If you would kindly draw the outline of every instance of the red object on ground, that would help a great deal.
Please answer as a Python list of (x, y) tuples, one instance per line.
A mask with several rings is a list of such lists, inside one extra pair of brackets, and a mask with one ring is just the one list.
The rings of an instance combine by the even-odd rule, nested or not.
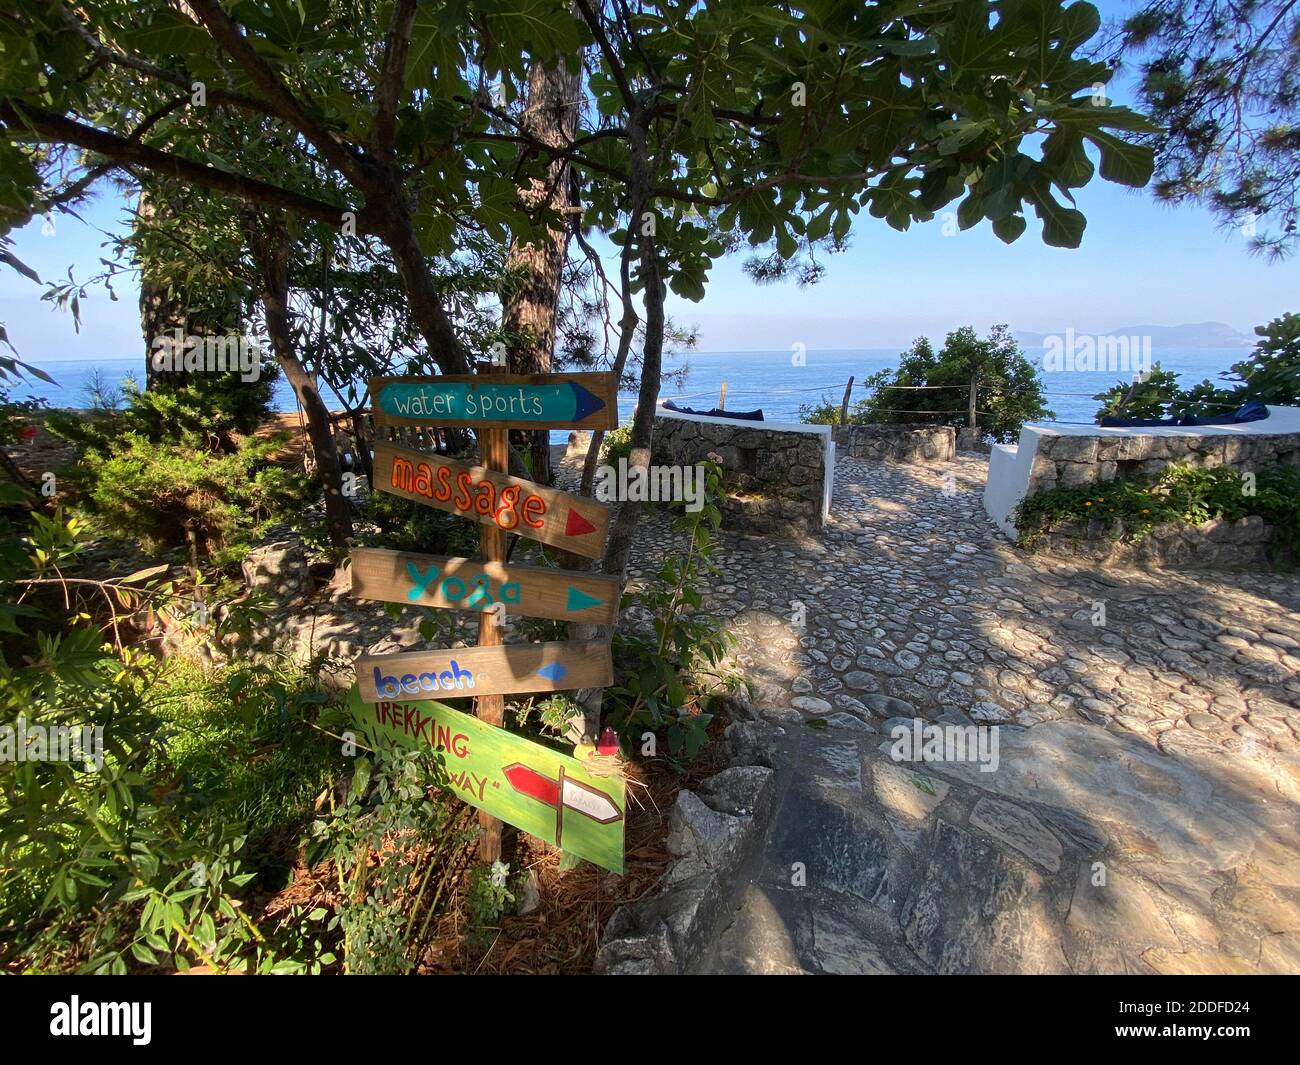
[(24, 441), (29, 441), (35, 438), (38, 434), (39, 430), (36, 426), (30, 425), (26, 425), (21, 429), (20, 434)]
[(521, 764), (514, 764), (504, 769), (503, 773), (516, 791), (542, 802), (550, 807), (559, 807), (559, 788), (558, 781), (547, 777)]
[(595, 531), (595, 527), (580, 514), (576, 510), (570, 509), (566, 520), (565, 535), (570, 536), (587, 534)]
[(597, 750), (600, 755), (611, 755), (618, 754), (620, 750), (620, 746), (617, 734), (612, 728), (606, 727), (602, 732), (598, 741)]

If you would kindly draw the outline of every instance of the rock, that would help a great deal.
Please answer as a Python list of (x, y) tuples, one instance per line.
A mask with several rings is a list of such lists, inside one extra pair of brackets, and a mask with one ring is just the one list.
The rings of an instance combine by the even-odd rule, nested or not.
[(970, 816), (970, 825), (986, 832), (999, 842), (1016, 850), (1048, 872), (1054, 873), (1060, 870), (1062, 850), (1060, 842), (1031, 811), (1011, 803), (991, 798), (983, 798), (977, 803)]
[(702, 801), (714, 811), (738, 817), (758, 817), (765, 820), (770, 811), (775, 791), (773, 783), (774, 773), (771, 768), (755, 765), (730, 767), (701, 782), (697, 790)]
[(311, 583), (304, 548), (301, 540), (296, 537), (252, 548), (241, 564), (245, 583), (250, 590), (264, 590), (281, 599), (295, 597), (310, 589)]
[(1060, 943), (1060, 933), (1045, 882), (1038, 873), (1009, 858), (949, 822), (938, 819), (924, 865), (904, 909), (902, 923), (905, 940), (937, 973), (1062, 974), (1070, 971)]
[(984, 700), (973, 703), (968, 712), (971, 718), (976, 721), (993, 723), (1010, 721), (1013, 716), (1010, 711), (996, 703)]
[(844, 712), (837, 712), (827, 716), (824, 720), (832, 727), (843, 728), (866, 733), (874, 733), (874, 729), (867, 722), (852, 714)]
[(785, 734), (781, 727), (754, 721), (737, 721), (727, 726), (724, 732), (724, 742), (727, 748), (730, 762), (736, 765), (770, 765), (772, 744), (777, 736)]
[(862, 700), (872, 711), (880, 716), (889, 718), (896, 717), (911, 717), (915, 712), (915, 707), (907, 701), (889, 696), (878, 694), (868, 694), (863, 696)]
[(827, 700), (811, 696), (797, 696), (791, 700), (791, 705), (795, 708), (806, 713), (817, 715), (829, 714), (833, 709), (832, 704)]
[(527, 876), (523, 881), (517, 906), (517, 911), (521, 916), (530, 913), (537, 909), (540, 904), (540, 896), (538, 878), (535, 870), (530, 869)]
[(1180, 949), (1179, 940), (1142, 882), (1113, 867), (1105, 868), (1104, 883), (1093, 883), (1101, 877), (1090, 862), (1081, 862), (1078, 867), (1075, 888), (1066, 922), (1067, 929), (1085, 932), (1104, 940), (1121, 941), (1142, 949), (1158, 946)]
[(669, 830), (666, 840), (666, 846), (670, 853), (679, 858), (696, 858), (705, 866), (724, 866), (730, 862), (741, 846), (745, 827), (739, 818), (713, 810), (695, 792), (684, 790), (678, 793), (669, 815)]
[(950, 784), (905, 766), (878, 759), (871, 759), (871, 772), (874, 796), (886, 810), (913, 826), (923, 824), (942, 803), (949, 793)]
[(854, 670), (843, 675), (843, 682), (848, 688), (859, 691), (872, 692), (877, 692), (881, 689), (879, 683), (873, 674), (860, 670)]

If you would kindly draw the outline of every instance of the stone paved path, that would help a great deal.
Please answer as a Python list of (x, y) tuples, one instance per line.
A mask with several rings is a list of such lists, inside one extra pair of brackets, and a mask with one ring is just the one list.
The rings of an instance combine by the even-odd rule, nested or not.
[[(728, 730), (732, 747), (778, 770), (779, 798), (773, 826), (732, 901), (730, 924), (699, 966), (704, 971), (781, 972), (1300, 971), (1300, 578), (1288, 575), (1107, 572), (1025, 556), (998, 534), (983, 512), (984, 459), (964, 454), (938, 469), (839, 461), (831, 523), (820, 540), (785, 543), (722, 533), (719, 576), (705, 607), (735, 629), (752, 694), (752, 718)], [(891, 755), (891, 730), (914, 719), (935, 725), (998, 727), (998, 769), (985, 773), (975, 761), (901, 761)], [(677, 541), (658, 519), (642, 529), (632, 572), (648, 575)]]

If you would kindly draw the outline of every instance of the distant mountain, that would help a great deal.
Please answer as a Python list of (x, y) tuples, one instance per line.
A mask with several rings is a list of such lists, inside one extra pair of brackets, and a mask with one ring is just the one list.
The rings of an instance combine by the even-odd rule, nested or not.
[[(1255, 342), (1255, 338), (1242, 333), (1227, 324), (1218, 321), (1170, 326), (1154, 325), (1127, 325), (1108, 331), (1106, 336), (1149, 336), (1153, 347), (1157, 349), (1164, 348), (1250, 348)], [(1034, 348), (1044, 346), (1046, 337), (1059, 334), (1048, 334), (1017, 331), (1013, 335), (1022, 346)]]

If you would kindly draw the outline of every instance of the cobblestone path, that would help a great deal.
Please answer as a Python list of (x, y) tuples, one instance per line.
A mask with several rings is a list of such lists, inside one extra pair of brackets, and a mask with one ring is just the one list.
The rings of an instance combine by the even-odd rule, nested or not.
[[(950, 465), (932, 468), (838, 462), (831, 522), (819, 540), (786, 542), (721, 533), (717, 575), (705, 608), (736, 631), (754, 719), (734, 726), (729, 741), (778, 769), (779, 801), (772, 829), (733, 901), (731, 924), (702, 966), (723, 971), (1300, 971), (1300, 577), (1280, 574), (1107, 571), (1025, 555), (997, 532), (982, 509), (985, 461), (963, 454)], [(959, 728), (998, 726), (997, 763), (898, 756), (891, 732), (914, 722)], [(655, 519), (640, 533), (632, 575), (647, 576), (678, 543), (664, 521)]]

